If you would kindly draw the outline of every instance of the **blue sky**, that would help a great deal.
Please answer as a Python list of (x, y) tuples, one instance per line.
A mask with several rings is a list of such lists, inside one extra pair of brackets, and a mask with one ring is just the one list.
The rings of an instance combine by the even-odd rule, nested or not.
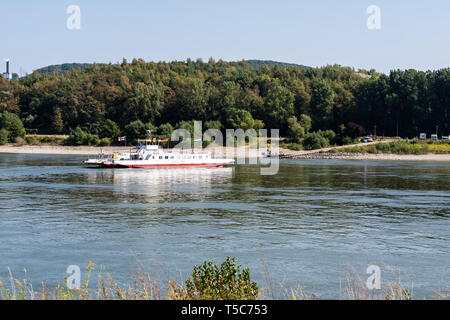
[[(307, 1), (281, 0), (277, 1), (253, 0), (206, 1), (202, 0), (183, 1), (179, 0), (158, 1), (154, 0), (74, 0), (70, 1), (54, 0), (31, 1), (27, 0), (3, 1), (0, 7), (2, 19), (0, 53), (0, 59), (11, 58), (11, 71), (23, 74), (43, 66), (68, 62), (119, 62), (124, 57), (130, 60), (135, 57), (150, 61), (166, 61), (202, 58), (206, 61), (210, 57), (232, 61), (247, 59), (267, 59), (316, 66), (336, 64), (388, 72), (392, 69), (403, 69), (412, 68), (424, 70), (450, 67), (450, 1), (440, 0), (419, 1), (413, 0), (343, 0), (339, 1), (323, 0)], [(81, 7), (81, 30), (69, 30), (66, 26), (66, 8), (72, 4)], [(369, 30), (365, 24), (368, 17), (366, 10), (369, 5), (378, 5), (381, 10), (381, 30)], [(5, 70), (2, 62), (0, 71)]]

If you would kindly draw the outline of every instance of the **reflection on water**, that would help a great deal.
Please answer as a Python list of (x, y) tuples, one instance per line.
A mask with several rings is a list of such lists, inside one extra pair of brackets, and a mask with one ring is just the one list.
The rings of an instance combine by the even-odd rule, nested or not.
[(36, 284), (45, 281), (52, 283), (61, 279), (69, 264), (85, 265), (89, 259), (105, 267), (117, 280), (129, 281), (129, 272), (137, 267), (137, 258), (146, 266), (163, 265), (163, 269), (178, 279), (187, 275), (194, 265), (207, 259), (222, 260), (228, 255), (237, 257), (240, 263), (250, 266), (256, 279), (263, 282), (261, 257), (270, 268), (272, 278), (286, 287), (295, 287), (298, 280), (310, 290), (324, 297), (338, 297), (340, 280), (345, 280), (345, 264), (355, 265), (363, 274), (368, 263), (384, 263), (400, 268), (414, 280), (415, 294), (427, 296), (441, 285), (449, 284), (449, 273), (444, 271), (450, 264), (449, 243), (450, 163), (434, 163), (371, 161), (282, 161), (279, 174), (272, 176), (261, 176), (259, 166), (238, 166), (234, 168), (181, 168), (141, 170), (127, 169), (112, 170), (83, 168), (78, 165), (84, 157), (33, 155), (0, 155), (0, 276), (5, 277), (7, 266), (20, 273), (25, 267)]
[(205, 185), (210, 185), (213, 179), (218, 182), (222, 181), (225, 183), (231, 179), (234, 168), (228, 167), (226, 168), (170, 168), (133, 170), (121, 169), (114, 169), (96, 170), (92, 173), (85, 173), (84, 175), (89, 184), (111, 184), (127, 186), (137, 185), (142, 186), (148, 186), (152, 188), (165, 188), (183, 184), (186, 185), (192, 184)]

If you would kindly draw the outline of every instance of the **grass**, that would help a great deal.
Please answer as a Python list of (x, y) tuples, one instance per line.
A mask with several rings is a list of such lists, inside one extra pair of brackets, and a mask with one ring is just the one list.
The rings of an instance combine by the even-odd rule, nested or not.
[[(0, 280), (0, 300), (141, 300), (260, 300), (267, 300), (274, 299), (272, 283), (268, 272), (265, 268), (269, 289), (259, 288), (257, 284), (250, 280), (250, 272), (248, 268), (243, 269), (236, 265), (235, 258), (229, 258), (221, 264), (217, 266), (210, 261), (205, 261), (201, 266), (196, 266), (184, 285), (172, 280), (163, 281), (155, 280), (147, 273), (139, 271), (132, 274), (131, 285), (120, 285), (109, 275), (105, 276), (99, 275), (97, 288), (89, 288), (91, 274), (95, 267), (93, 262), (88, 262), (86, 276), (78, 289), (70, 289), (68, 285), (68, 279), (64, 277), (64, 284), (59, 284), (52, 289), (43, 284), (40, 290), (36, 291), (28, 281), (14, 278), (10, 270), (8, 284)], [(340, 289), (340, 299), (351, 300), (410, 300), (414, 299), (411, 282), (406, 287), (401, 280), (400, 273), (390, 269), (393, 281), (383, 280), (380, 290), (369, 290), (366, 285), (366, 275), (360, 276), (352, 266), (346, 276), (346, 283)], [(284, 289), (283, 300), (304, 300), (319, 299), (318, 295), (307, 292), (302, 286), (295, 289)], [(434, 292), (430, 299), (450, 299), (450, 287), (445, 287)]]
[(31, 145), (38, 145), (36, 146), (45, 145), (64, 145), (65, 142), (67, 138), (66, 136), (58, 135), (26, 135), (25, 140), (26, 144)]
[(329, 153), (358, 153), (381, 154), (418, 154), (416, 155), (425, 154), (450, 154), (450, 141), (423, 141), (414, 139), (409, 141), (397, 141), (386, 143), (381, 143), (364, 146), (345, 147), (343, 148), (329, 150)]

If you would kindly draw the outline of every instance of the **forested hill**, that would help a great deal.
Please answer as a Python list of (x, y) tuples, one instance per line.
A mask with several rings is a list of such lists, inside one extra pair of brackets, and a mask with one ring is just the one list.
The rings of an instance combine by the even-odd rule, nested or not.
[(249, 64), (251, 66), (257, 69), (259, 69), (264, 65), (271, 67), (269, 66), (273, 66), (292, 67), (298, 67), (305, 70), (309, 68), (308, 66), (304, 66), (304, 65), (290, 63), (280, 62), (269, 60), (245, 60), (245, 62)]
[[(90, 68), (94, 65), (90, 63), (66, 63), (64, 64), (56, 65), (52, 65), (37, 69), (38, 70), (34, 70), (40, 74), (52, 74), (55, 72), (62, 74), (64, 74), (70, 71), (75, 69), (84, 71), (88, 68)], [(309, 67), (303, 65), (288, 63), (280, 62), (269, 60), (245, 60), (249, 65), (259, 70), (263, 65), (269, 66), (276, 66), (274, 65), (286, 67), (290, 66), (301, 68), (305, 70)], [(99, 67), (104, 64), (98, 63)]]
[[(83, 71), (93, 66), (93, 64), (87, 63), (67, 63), (63, 64), (57, 65), (52, 65), (34, 70), (40, 74), (51, 74), (55, 73), (64, 74), (70, 71), (75, 70), (81, 70)], [(100, 67), (103, 64), (99, 64)]]
[(378, 135), (416, 136), (421, 132), (434, 133), (438, 124), (440, 134), (450, 135), (450, 69), (445, 69), (431, 72), (423, 72), (414, 70), (392, 71), (388, 76), (371, 71), (369, 76), (362, 76), (349, 67), (331, 66), (304, 69), (297, 67), (273, 65), (256, 68), (243, 61), (239, 62), (188, 60), (184, 62), (146, 62), (140, 59), (116, 64), (92, 65), (84, 69), (71, 70), (63, 74), (44, 74), (34, 73), (26, 78), (9, 82), (0, 77), (0, 113), (6, 111), (17, 114), (23, 122), (28, 132), (49, 133), (67, 133), (79, 126), (83, 131), (100, 136), (110, 134), (105, 129), (106, 124), (115, 128), (123, 134), (131, 123), (137, 128), (166, 125), (166, 128), (186, 126), (186, 121), (201, 120), (211, 126), (222, 128), (279, 128), (283, 135), (303, 137), (309, 132), (332, 129), (336, 135), (354, 135), (365, 132), (371, 133), (376, 125)]

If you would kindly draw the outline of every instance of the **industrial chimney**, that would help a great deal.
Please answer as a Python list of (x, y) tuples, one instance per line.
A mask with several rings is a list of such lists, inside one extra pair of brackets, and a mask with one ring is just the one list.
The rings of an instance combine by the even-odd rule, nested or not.
[(10, 61), (9, 59), (5, 59), (6, 65), (6, 72), (4, 73), (3, 74), (4, 77), (9, 80), (12, 80), (12, 74), (10, 72)]

